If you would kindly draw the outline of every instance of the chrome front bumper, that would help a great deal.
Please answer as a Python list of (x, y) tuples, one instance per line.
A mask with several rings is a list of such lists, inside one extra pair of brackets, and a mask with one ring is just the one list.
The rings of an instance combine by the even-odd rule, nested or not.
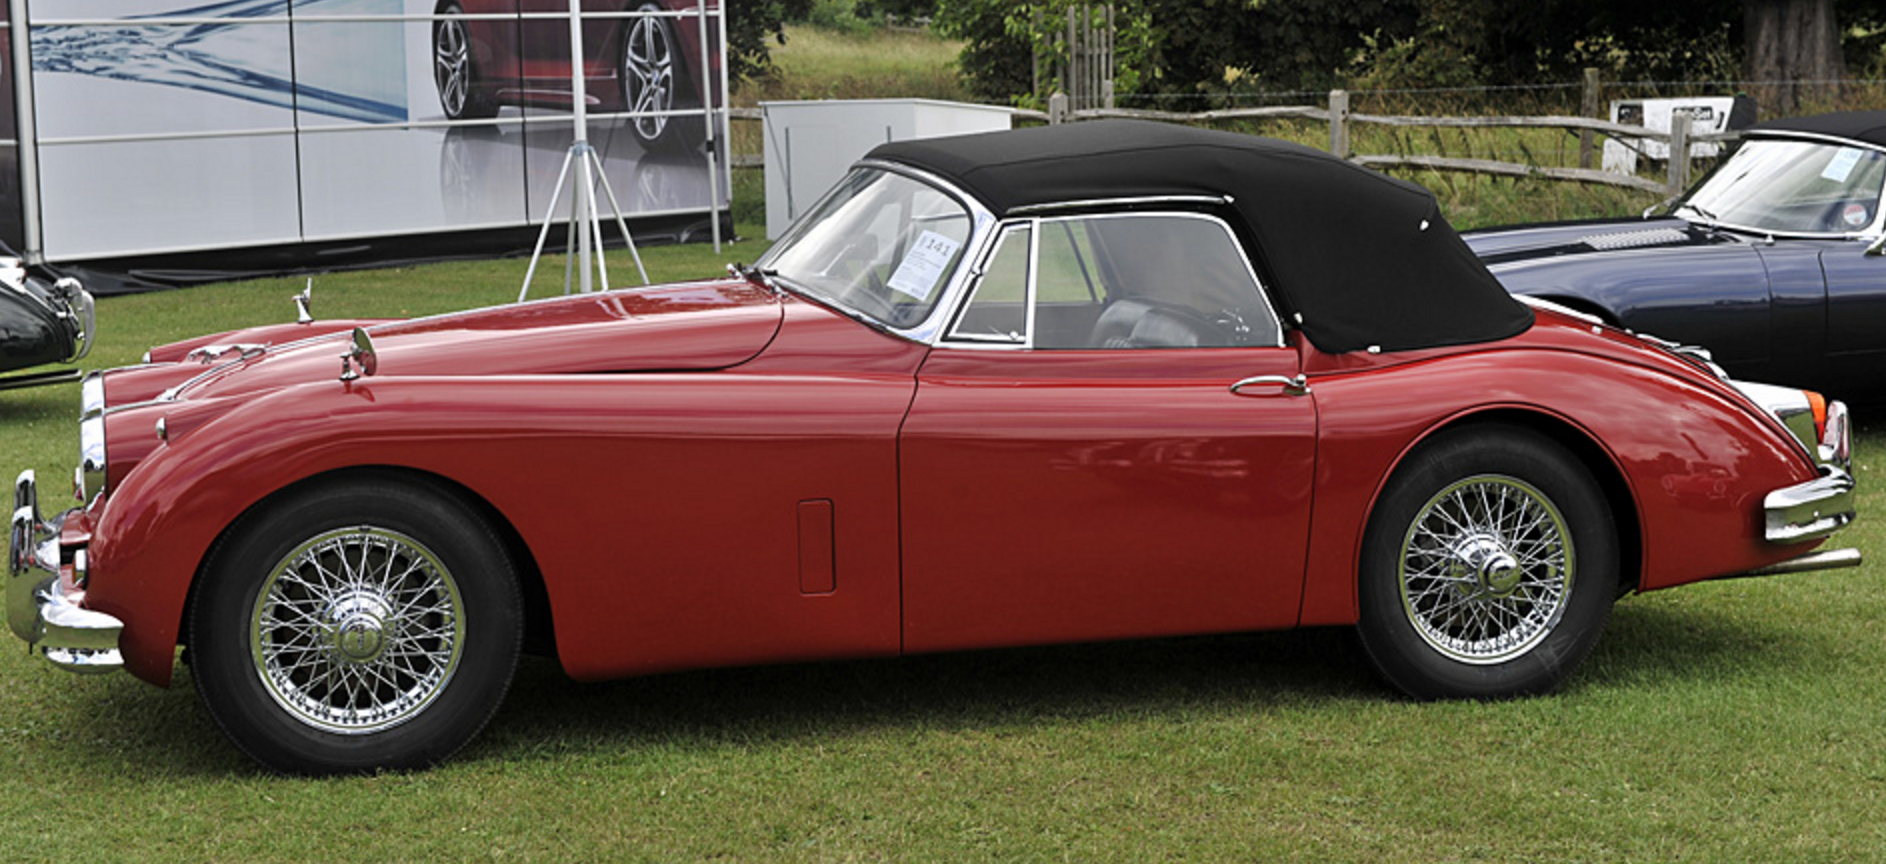
[(5, 593), (7, 621), (13, 632), (28, 643), (30, 651), (67, 670), (83, 673), (109, 672), (123, 666), (118, 642), (124, 624), (112, 616), (84, 608), (67, 593), (83, 568), (82, 561), (74, 562), (74, 575), (65, 575), (58, 541), (65, 516), (61, 514), (50, 521), (42, 519), (38, 508), (35, 473), (28, 469), (16, 480), (15, 507), (10, 524), (10, 555)]

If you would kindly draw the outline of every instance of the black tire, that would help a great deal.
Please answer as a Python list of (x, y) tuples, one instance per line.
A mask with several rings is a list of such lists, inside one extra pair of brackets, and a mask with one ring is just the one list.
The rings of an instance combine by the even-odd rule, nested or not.
[(1484, 425), (1444, 433), (1412, 453), (1390, 481), (1369, 520), (1359, 566), (1359, 636), (1375, 667), (1388, 682), (1415, 698), (1501, 698), (1549, 692), (1561, 684), (1587, 656), (1601, 634), (1617, 592), (1619, 573), (1617, 533), (1608, 503), (1590, 471), (1566, 449), (1540, 433), (1518, 426)]
[[(192, 604), (188, 648), (199, 693), (210, 715), (243, 752), (274, 770), (304, 775), (418, 769), (441, 762), (469, 742), (494, 715), (511, 683), (520, 647), (522, 622), (520, 590), (504, 546), (477, 512), (444, 490), (422, 483), (367, 476), (303, 489), (245, 519), (214, 553)], [(367, 573), (367, 581), (328, 576)]]
[(453, 1), (440, 6), (437, 15), (449, 16), (433, 22), (432, 47), (435, 84), (445, 116), (450, 120), (471, 119), (484, 119), (497, 116), (499, 105), (480, 88), (480, 78), (463, 18), (463, 8)]
[[(625, 19), (619, 42), (618, 68), (624, 109), (630, 112), (669, 111), (699, 106), (671, 18), (637, 17)], [(628, 127), (646, 151), (665, 153), (684, 152), (699, 149), (707, 138), (702, 119), (697, 115), (632, 117), (627, 120)], [(661, 12), (663, 7), (647, 2), (638, 8), (643, 12)]]

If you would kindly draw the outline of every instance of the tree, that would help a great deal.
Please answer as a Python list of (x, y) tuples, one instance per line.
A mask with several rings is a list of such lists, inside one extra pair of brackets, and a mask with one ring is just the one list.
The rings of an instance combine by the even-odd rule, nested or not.
[(1828, 82), (1835, 82), (1842, 76), (1843, 58), (1834, 0), (1744, 0), (1745, 36), (1745, 77), (1755, 83), (1757, 101), (1766, 109), (1782, 115), (1796, 112), (1804, 100), (1826, 92)]
[(727, 62), (729, 75), (737, 80), (766, 72), (771, 68), (770, 44), (785, 44), (784, 25), (786, 20), (806, 17), (812, 9), (815, 0), (737, 0), (727, 4)]
[[(1600, 67), (1611, 81), (1777, 81), (1779, 86), (1755, 89), (1765, 115), (1800, 110), (1802, 97), (1826, 92), (1812, 82), (1837, 80), (1845, 67), (1886, 70), (1886, 4), (1878, 0), (1528, 0), (1520, 5), (1507, 0), (1113, 0), (1147, 22), (1152, 43), (1143, 58), (1138, 92), (1162, 96), (1158, 108), (1206, 107), (1233, 90), (1318, 90), (1342, 85), (1376, 89), (1576, 82), (1584, 67)], [(978, 95), (1005, 101), (1030, 89), (1030, 55), (1038, 47), (1035, 35), (1016, 25), (1037, 10), (1059, 9), (1072, 0), (940, 0), (938, 25), (967, 43), (961, 62)]]

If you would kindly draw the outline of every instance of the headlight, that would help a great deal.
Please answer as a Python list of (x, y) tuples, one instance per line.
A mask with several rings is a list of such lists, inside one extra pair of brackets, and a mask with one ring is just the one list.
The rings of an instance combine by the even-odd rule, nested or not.
[(95, 300), (75, 278), (63, 277), (53, 284), (53, 293), (65, 307), (64, 315), (71, 320), (74, 331), (74, 350), (65, 362), (75, 362), (88, 354), (94, 341), (95, 327)]
[(105, 400), (104, 379), (102, 374), (97, 372), (91, 372), (84, 377), (81, 390), (81, 418), (88, 418), (102, 413), (105, 406)]
[(74, 496), (81, 505), (88, 504), (92, 494), (103, 490), (105, 457), (103, 413), (106, 403), (104, 376), (99, 372), (91, 372), (83, 378), (81, 387), (80, 462), (73, 475)]
[(106, 476), (105, 418), (101, 412), (86, 416), (80, 423), (80, 440), (81, 458), (76, 481), (78, 486), (77, 495), (84, 503), (104, 491)]

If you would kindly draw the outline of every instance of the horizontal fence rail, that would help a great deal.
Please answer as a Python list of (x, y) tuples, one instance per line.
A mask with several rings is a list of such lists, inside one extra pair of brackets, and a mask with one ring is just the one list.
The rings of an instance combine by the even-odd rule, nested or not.
[[(1672, 129), (1664, 131), (1591, 117), (1564, 115), (1528, 116), (1425, 116), (1354, 113), (1349, 110), (1349, 92), (1330, 90), (1328, 106), (1290, 105), (1183, 112), (1149, 109), (1103, 108), (1073, 109), (1064, 93), (1050, 97), (1048, 110), (1013, 109), (1013, 118), (1050, 124), (1101, 119), (1134, 119), (1187, 124), (1208, 124), (1241, 120), (1296, 119), (1329, 124), (1331, 151), (1355, 163), (1373, 168), (1397, 167), (1546, 179), (1616, 186), (1678, 196), (1687, 189), (1690, 173), (1690, 158), (1670, 158), (1664, 180), (1594, 169), (1589, 167), (1593, 136), (1601, 135), (1626, 142), (1633, 150), (1641, 140), (1667, 143), (1671, 154), (1688, 154), (1691, 144), (1739, 141), (1740, 133), (1693, 134), (1690, 115), (1679, 113), (1672, 117)], [(1554, 167), (1487, 159), (1415, 154), (1357, 154), (1349, 148), (1349, 130), (1356, 124), (1406, 128), (1556, 128), (1580, 135), (1582, 167)], [(732, 120), (758, 121), (764, 113), (758, 108), (732, 108), (728, 113)], [(735, 154), (734, 167), (758, 167), (763, 161), (758, 154)], [(1595, 91), (1588, 75), (1586, 108), (1595, 108)]]
[(1687, 188), (1689, 175), (1688, 159), (1672, 158), (1664, 181), (1588, 168), (1549, 167), (1487, 159), (1401, 154), (1355, 154), (1349, 148), (1349, 128), (1353, 123), (1409, 128), (1558, 128), (1574, 132), (1596, 133), (1619, 139), (1652, 140), (1671, 144), (1670, 153), (1687, 153), (1690, 144), (1739, 140), (1739, 133), (1690, 134), (1691, 117), (1682, 113), (1672, 117), (1672, 129), (1668, 132), (1587, 117), (1563, 115), (1535, 116), (1421, 116), (1350, 113), (1347, 91), (1330, 91), (1329, 106), (1299, 105), (1192, 112), (1108, 108), (1071, 111), (1059, 110), (1050, 99), (1049, 121), (1121, 118), (1199, 124), (1241, 119), (1306, 119), (1330, 124), (1330, 151), (1359, 164), (1375, 168), (1404, 167), (1519, 177), (1532, 177), (1625, 187), (1677, 196)]

